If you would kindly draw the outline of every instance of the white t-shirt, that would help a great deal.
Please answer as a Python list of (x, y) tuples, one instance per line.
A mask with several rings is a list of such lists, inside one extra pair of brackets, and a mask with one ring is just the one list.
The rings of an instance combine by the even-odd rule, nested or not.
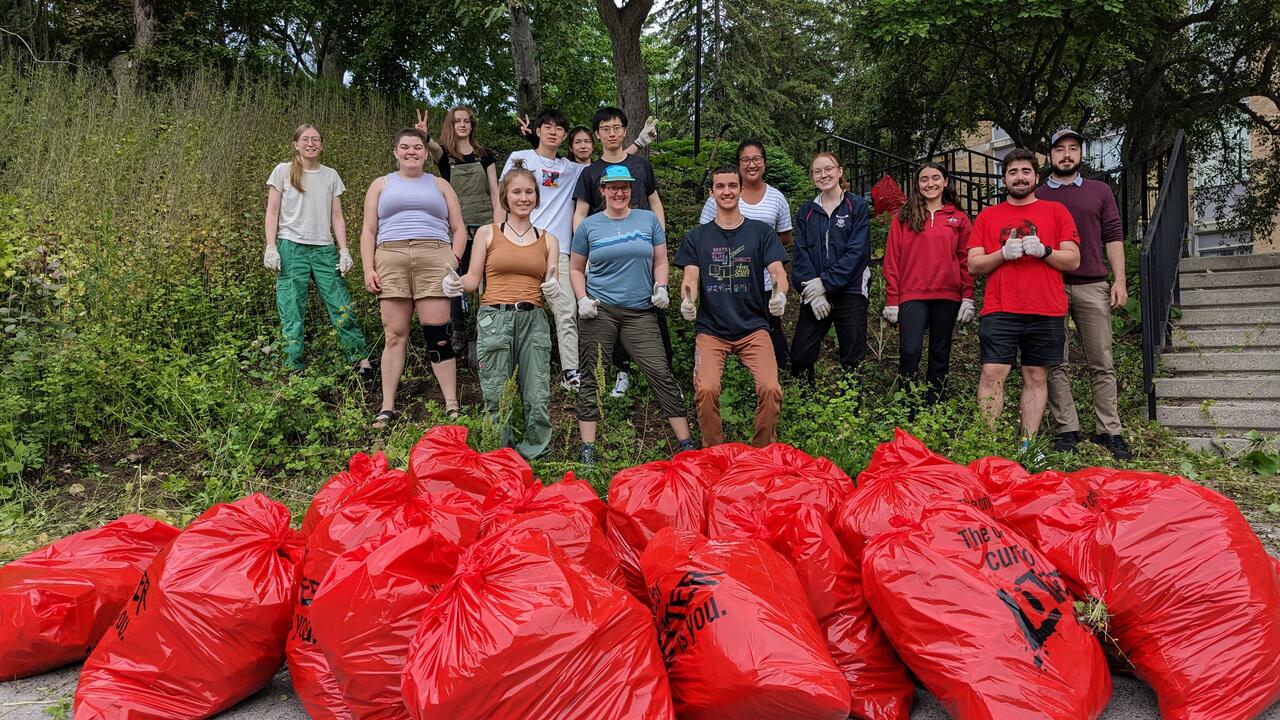
[(573, 194), (579, 175), (586, 166), (577, 164), (566, 158), (547, 159), (539, 156), (534, 149), (514, 151), (506, 160), (500, 178), (505, 176), (511, 169), (516, 158), (523, 160), (524, 168), (534, 174), (539, 186), (539, 206), (530, 214), (533, 224), (550, 232), (557, 237), (561, 254), (569, 254), (572, 237), (572, 222), (575, 209)]
[(274, 168), (267, 181), (268, 185), (280, 191), (282, 195), (277, 237), (305, 245), (329, 245), (334, 243), (331, 222), (331, 211), (333, 199), (345, 193), (345, 186), (336, 171), (324, 165), (313, 171), (304, 170), (301, 181), (306, 192), (299, 192), (289, 180), (290, 163), (280, 163)]
[[(759, 203), (753, 204), (739, 197), (739, 211), (746, 218), (763, 222), (771, 226), (779, 234), (793, 230), (792, 217), (788, 202), (782, 192), (771, 185), (766, 184), (764, 194)], [(701, 224), (714, 221), (717, 213), (717, 205), (714, 198), (708, 197), (701, 212), (700, 219)], [(766, 270), (763, 277), (765, 291), (772, 291), (772, 278)]]

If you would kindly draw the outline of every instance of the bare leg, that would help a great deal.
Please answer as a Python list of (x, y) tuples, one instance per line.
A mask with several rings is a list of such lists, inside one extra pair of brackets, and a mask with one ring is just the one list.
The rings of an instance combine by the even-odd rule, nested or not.
[(993, 431), (996, 428), (1003, 405), (1004, 399), (1003, 387), (1011, 366), (1006, 364), (982, 364), (978, 396), (979, 409)]
[(1046, 407), (1048, 397), (1047, 380), (1047, 368), (1042, 366), (1022, 366), (1023, 386), (1020, 404), (1020, 415), (1023, 433), (1024, 437), (1031, 437), (1035, 435), (1040, 427)]
[[(579, 425), (582, 442), (588, 444), (594, 444), (596, 439), (597, 421), (590, 421), (580, 420)], [(686, 429), (686, 437), (687, 435), (687, 427)]]
[(668, 417), (668, 421), (675, 435), (678, 442), (682, 442), (691, 438), (688, 420), (686, 417), (678, 417)]
[(381, 300), (380, 307), (385, 337), (381, 363), (382, 389), (383, 397), (381, 410), (394, 410), (396, 393), (405, 364), (406, 346), (409, 324), (413, 311), (413, 303), (407, 299), (398, 298)]

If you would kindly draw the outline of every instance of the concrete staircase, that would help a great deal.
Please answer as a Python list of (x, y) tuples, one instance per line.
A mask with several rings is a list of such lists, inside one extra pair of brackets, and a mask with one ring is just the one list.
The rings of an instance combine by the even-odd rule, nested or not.
[(1173, 347), (1160, 358), (1164, 376), (1155, 380), (1158, 420), (1195, 449), (1213, 449), (1231, 454), (1249, 445), (1244, 435), (1252, 429), (1268, 435), (1280, 435), (1280, 254), (1185, 258), (1180, 263), (1181, 318), (1174, 320)]

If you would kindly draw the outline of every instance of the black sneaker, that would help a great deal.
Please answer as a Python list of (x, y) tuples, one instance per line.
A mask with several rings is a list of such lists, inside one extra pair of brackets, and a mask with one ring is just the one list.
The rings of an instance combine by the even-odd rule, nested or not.
[(691, 438), (680, 441), (679, 442), (676, 449), (676, 453), (692, 450), (696, 450), (697, 446)]
[(587, 443), (583, 443), (580, 448), (578, 460), (579, 464), (585, 466), (595, 466), (597, 459), (596, 449), (594, 444)]
[(380, 386), (380, 375), (377, 368), (371, 365), (368, 367), (363, 367), (357, 366), (356, 370), (359, 381), (365, 392), (371, 394), (377, 392)]
[(1081, 439), (1081, 434), (1077, 431), (1070, 431), (1059, 434), (1057, 439), (1053, 447), (1054, 452), (1063, 452), (1070, 453), (1074, 452)]
[(1133, 456), (1124, 439), (1121, 435), (1099, 434), (1095, 434), (1091, 440), (1097, 444), (1105, 448), (1118, 460), (1132, 460)]

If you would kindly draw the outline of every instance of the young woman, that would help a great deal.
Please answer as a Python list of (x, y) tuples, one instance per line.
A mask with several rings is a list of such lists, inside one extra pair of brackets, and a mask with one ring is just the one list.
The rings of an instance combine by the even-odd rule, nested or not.
[[(549, 410), (551, 337), (549, 323), (543, 308), (543, 295), (553, 299), (561, 290), (556, 276), (560, 246), (555, 235), (534, 227), (530, 215), (539, 203), (538, 185), (533, 175), (519, 159), (501, 181), (498, 196), (507, 221), (483, 226), (476, 231), (471, 267), (461, 278), (451, 273), (441, 282), (444, 294), (453, 297), (485, 287), (477, 317), (479, 376), (487, 412), (502, 430), (502, 444), (515, 449), (528, 460), (544, 454), (550, 442), (552, 429)], [(514, 374), (519, 388), (525, 423), (522, 441), (514, 446), (510, 413), (500, 418), (500, 403), (506, 382)]]
[(848, 372), (854, 371), (865, 357), (870, 249), (868, 204), (863, 198), (847, 191), (839, 161), (832, 153), (821, 152), (810, 163), (810, 175), (820, 194), (799, 208), (795, 220), (795, 238), (792, 262), (792, 284), (800, 289), (803, 299), (790, 352), (791, 372), (813, 386), (815, 366), (823, 340), (835, 324), (841, 366)]
[(908, 380), (916, 378), (926, 331), (929, 335), (929, 355), (926, 374), (928, 402), (935, 403), (940, 399), (949, 362), (953, 331), (956, 322), (969, 322), (974, 318), (973, 282), (968, 270), (966, 247), (972, 226), (967, 215), (955, 207), (955, 199), (947, 169), (939, 163), (926, 163), (917, 171), (916, 182), (905, 205), (891, 223), (886, 245), (883, 272), (886, 284), (884, 319), (900, 327), (900, 376)]
[(569, 157), (573, 162), (583, 165), (589, 165), (593, 162), (594, 144), (591, 130), (584, 126), (579, 125), (570, 130), (567, 140), (569, 151)]
[(264, 266), (279, 273), (276, 287), (287, 368), (302, 370), (304, 324), (311, 282), (313, 278), (349, 361), (353, 363), (367, 391), (376, 385), (376, 374), (369, 362), (366, 341), (352, 313), (351, 299), (345, 283), (338, 275), (348, 272), (353, 264), (347, 245), (346, 226), (340, 199), (345, 187), (337, 172), (319, 162), (323, 139), (314, 125), (302, 124), (293, 133), (294, 156), (290, 162), (278, 164), (269, 176), (265, 231)]
[(366, 288), (379, 297), (385, 340), (381, 366), (383, 399), (380, 412), (375, 416), (374, 427), (383, 427), (400, 416), (395, 409), (395, 396), (404, 366), (410, 321), (416, 311), (433, 370), (443, 393), (446, 411), (453, 418), (459, 414), (456, 375), (456, 356), (451, 340), (450, 302), (440, 287), (445, 275), (455, 271), (468, 242), (458, 198), (447, 181), (424, 172), (428, 141), (419, 130), (407, 128), (396, 134), (392, 148), (398, 170), (374, 180), (366, 193), (361, 241)]

